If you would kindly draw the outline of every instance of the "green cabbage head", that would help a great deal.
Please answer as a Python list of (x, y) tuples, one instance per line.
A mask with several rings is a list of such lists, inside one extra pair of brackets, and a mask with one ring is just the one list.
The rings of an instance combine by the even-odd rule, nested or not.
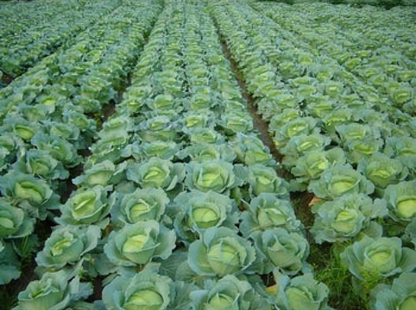
[(131, 275), (118, 276), (107, 285), (103, 290), (103, 300), (104, 304), (108, 310), (161, 310), (168, 309), (168, 306), (171, 300), (170, 293), (170, 288), (172, 281), (169, 277), (160, 275), (158, 273), (158, 266), (154, 264), (149, 264), (141, 271), (133, 276)]
[(271, 193), (261, 193), (259, 196), (252, 199), (248, 207), (248, 209), (241, 214), (241, 222), (239, 228), (243, 235), (247, 237), (252, 233), (256, 231), (262, 231), (279, 227), (285, 228), (289, 231), (295, 231), (299, 229), (301, 224), (299, 220), (297, 220), (294, 210), (289, 200), (279, 198), (278, 195)]
[(151, 261), (154, 257), (158, 257), (164, 259), (168, 258), (172, 253), (172, 251), (175, 247), (176, 236), (173, 230), (168, 229), (154, 220), (148, 220), (125, 225), (121, 230), (111, 232), (107, 243), (104, 247), (104, 251), (111, 262), (120, 266), (133, 266), (146, 264)]
[(277, 309), (286, 310), (333, 310), (328, 305), (329, 288), (323, 283), (319, 282), (313, 278), (312, 274), (306, 274), (292, 278), (279, 272), (277, 267), (273, 272), (276, 283), (276, 293), (271, 295), (271, 296)]
[(207, 282), (203, 289), (193, 291), (190, 295), (192, 302), (192, 309), (199, 310), (243, 310), (248, 309), (269, 310), (271, 306), (265, 299), (255, 292), (249, 282), (239, 279), (233, 275), (226, 275), (217, 282)]
[(381, 237), (382, 230), (379, 224), (374, 220), (378, 218), (382, 218), (387, 215), (388, 211), (385, 201), (381, 199), (377, 199), (373, 200), (365, 194), (360, 193), (358, 194), (347, 194), (333, 200), (322, 203), (319, 202), (312, 206), (312, 211), (315, 215), (315, 220), (311, 231), (317, 243), (352, 240), (362, 232), (366, 234), (377, 231)]
[(388, 202), (388, 206), (391, 211), (390, 216), (394, 219), (401, 221), (409, 222), (416, 217), (416, 180), (411, 181), (403, 181), (397, 184), (389, 185), (386, 189), (384, 195), (384, 199)]
[(74, 264), (79, 261), (82, 255), (90, 251), (95, 248), (101, 235), (101, 229), (97, 226), (91, 225), (87, 227), (75, 226), (66, 225), (68, 226), (58, 226), (46, 241), (43, 250), (39, 252), (36, 257), (36, 261), (38, 265), (50, 268), (61, 268), (68, 264)]
[(188, 262), (191, 269), (199, 275), (216, 276), (222, 277), (228, 274), (241, 274), (255, 261), (255, 250), (247, 240), (237, 235), (236, 231), (226, 227), (213, 227), (208, 229), (202, 234), (201, 239), (191, 243), (189, 249)]
[(350, 166), (349, 165), (335, 164), (321, 174), (319, 179), (315, 180), (312, 180), (308, 187), (308, 191), (312, 192), (317, 196), (324, 199), (334, 199), (348, 193), (357, 193), (372, 194), (375, 188), (372, 182), (367, 179), (357, 171)]
[(378, 279), (386, 278), (404, 272), (412, 271), (416, 266), (416, 251), (410, 249), (402, 246), (402, 240), (396, 237), (389, 238), (383, 237), (376, 239), (365, 236), (361, 240), (355, 242), (344, 250), (340, 255), (342, 264), (347, 267), (352, 274), (358, 279), (362, 281), (373, 281)]
[(289, 232), (283, 228), (273, 228), (275, 229), (266, 230), (262, 232), (255, 232), (250, 236), (254, 241), (258, 259), (255, 261), (261, 265), (261, 273), (264, 274), (270, 273), (275, 267), (279, 267), (282, 272), (287, 274), (294, 275), (306, 266), (305, 261), (309, 253), (309, 245), (306, 239), (299, 232)]
[(371, 293), (371, 297), (370, 302), (371, 309), (380, 310), (412, 310), (416, 308), (416, 273), (403, 273), (393, 280), (391, 285), (384, 284), (380, 284), (373, 289)]
[(220, 193), (222, 193), (235, 187), (238, 185), (238, 180), (234, 172), (234, 166), (231, 164), (222, 160), (209, 160), (211, 161), (195, 162), (190, 162), (187, 166), (187, 176), (185, 180), (185, 185), (190, 189), (196, 189), (205, 192), (211, 190)]

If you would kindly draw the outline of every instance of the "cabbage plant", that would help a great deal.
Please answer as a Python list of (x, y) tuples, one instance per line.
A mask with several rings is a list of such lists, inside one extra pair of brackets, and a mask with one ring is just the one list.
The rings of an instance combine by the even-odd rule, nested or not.
[(104, 251), (109, 260), (114, 264), (119, 266), (134, 267), (138, 265), (143, 265), (149, 262), (154, 258), (167, 259), (172, 253), (172, 251), (175, 247), (176, 235), (174, 231), (168, 229), (154, 220), (149, 220), (145, 221), (140, 221), (133, 224), (127, 224), (120, 230), (111, 232), (108, 238), (108, 242), (104, 245)]
[(353, 121), (353, 110), (349, 108), (342, 108), (334, 110), (330, 113), (329, 113), (322, 118), (323, 123), (323, 127), (326, 133), (332, 138), (336, 141), (340, 140), (339, 139), (337, 135), (336, 137), (336, 130), (337, 126), (341, 125), (345, 125)]
[(208, 128), (212, 127), (215, 121), (215, 117), (212, 111), (208, 109), (204, 110), (196, 111), (191, 111), (184, 114), (183, 123), (184, 126), (189, 129), (192, 128)]
[(3, 196), (11, 201), (27, 212), (31, 217), (35, 217), (41, 219), (45, 219), (47, 215), (47, 209), (55, 208), (59, 206), (59, 202), (57, 202), (57, 195), (53, 193), (53, 192), (49, 186), (44, 180), (28, 174), (21, 173), (16, 171), (11, 170), (6, 174), (0, 177), (0, 190)]
[(416, 217), (416, 179), (411, 181), (403, 181), (397, 184), (393, 184), (388, 186), (385, 191), (383, 198), (387, 201), (390, 212), (391, 211), (389, 215), (394, 219), (401, 221), (409, 222), (411, 220)]
[(248, 176), (247, 178), (249, 186), (249, 191), (250, 195), (254, 196), (258, 196), (262, 193), (273, 193), (277, 194), (282, 198), (288, 198), (288, 185), (286, 181), (278, 176), (276, 170), (271, 167), (260, 164), (249, 166), (248, 171)]
[(286, 108), (281, 111), (281, 113), (277, 113), (273, 114), (273, 116), (270, 120), (269, 125), (268, 127), (270, 132), (272, 132), (276, 131), (286, 123), (299, 117), (300, 117), (300, 112), (298, 109), (292, 108)]
[(45, 242), (43, 250), (37, 253), (36, 260), (38, 266), (46, 267), (52, 270), (61, 268), (68, 264), (73, 265), (80, 261), (81, 257), (86, 253), (94, 249), (97, 246), (101, 233), (100, 227), (92, 225), (87, 227), (73, 226), (67, 225), (69, 226), (59, 226), (54, 229), (49, 237)]
[(402, 247), (402, 240), (396, 237), (389, 238), (385, 237), (375, 239), (365, 236), (360, 240), (355, 242), (349, 246), (340, 254), (341, 262), (359, 281), (373, 281), (393, 276), (400, 273), (413, 271), (416, 267), (416, 251), (410, 249), (406, 247)]
[(291, 275), (295, 275), (302, 269), (307, 270), (308, 268), (305, 263), (306, 259), (309, 254), (309, 244), (306, 239), (298, 232), (289, 232), (283, 228), (277, 227), (279, 228), (270, 229), (260, 232), (261, 231), (253, 232), (250, 236), (254, 243), (256, 249), (257, 257), (255, 264), (261, 274), (266, 274), (271, 272), (277, 266), (281, 272)]
[(23, 140), (12, 133), (2, 133), (0, 136), (0, 172), (1, 172), (9, 168), (9, 166), (13, 164), (23, 152), (22, 151), (26, 148), (25, 144)]
[(235, 174), (234, 167), (231, 163), (220, 160), (209, 160), (211, 161), (195, 162), (191, 162), (186, 165), (186, 169), (187, 173), (185, 181), (185, 185), (190, 189), (196, 189), (205, 192), (212, 190), (219, 193), (223, 193), (242, 184), (242, 181)]
[(195, 290), (191, 292), (190, 297), (192, 301), (192, 309), (197, 310), (271, 310), (271, 304), (263, 297), (259, 295), (247, 281), (239, 279), (233, 275), (226, 275), (217, 282), (211, 281), (205, 283), (203, 289)]
[(17, 170), (23, 173), (31, 174), (49, 180), (54, 180), (58, 179), (63, 180), (68, 179), (69, 173), (64, 167), (62, 163), (54, 158), (48, 151), (35, 149), (29, 149), (24, 156), (21, 157), (19, 161), (15, 164)]
[(184, 128), (183, 130), (185, 134), (189, 137), (190, 143), (191, 144), (202, 144), (206, 143), (211, 144), (220, 144), (224, 142), (225, 138), (221, 133), (212, 128), (194, 128), (188, 129)]
[(68, 141), (74, 142), (78, 140), (80, 135), (80, 131), (78, 128), (66, 123), (54, 121), (43, 121), (44, 129), (46, 131), (52, 134), (60, 137), (63, 138)]
[(391, 285), (385, 284), (379, 284), (373, 289), (371, 293), (371, 297), (370, 301), (371, 309), (378, 310), (413, 310), (416, 306), (416, 273), (402, 273), (395, 279), (393, 281)]
[(185, 166), (181, 163), (173, 163), (169, 160), (165, 160), (155, 157), (151, 157), (147, 162), (132, 164), (127, 170), (127, 179), (136, 183), (143, 188), (162, 188), (167, 191), (171, 190), (181, 183), (185, 176)]
[(401, 161), (404, 166), (408, 167), (411, 174), (415, 175), (416, 171), (415, 170), (414, 163), (416, 159), (416, 138), (410, 137), (388, 137), (385, 142), (385, 146), (383, 152), (389, 156), (397, 159)]
[(12, 132), (22, 139), (27, 142), (38, 132), (41, 132), (41, 129), (38, 123), (32, 123), (22, 117), (18, 116), (9, 116), (3, 120), (2, 126), (0, 127), (2, 132)]
[(105, 187), (109, 182), (111, 178), (116, 172), (116, 167), (110, 160), (105, 160), (101, 162), (94, 165), (83, 173), (83, 174), (77, 177), (72, 180), (73, 184), (80, 186), (88, 187), (94, 187), (95, 185), (99, 185)]
[(106, 218), (110, 211), (111, 207), (111, 203), (108, 201), (107, 194), (108, 189), (98, 185), (91, 188), (82, 188), (73, 193), (64, 205), (61, 206), (61, 216), (55, 219), (60, 225), (88, 225), (92, 224), (97, 225), (103, 228), (108, 222), (108, 218)]
[(186, 160), (188, 157), (191, 161), (198, 162), (214, 160), (221, 160), (232, 163), (236, 159), (236, 154), (232, 147), (225, 143), (220, 144), (216, 145), (204, 143), (202, 144), (191, 144), (185, 148), (180, 151), (176, 153), (176, 157), (182, 160)]
[(47, 134), (39, 132), (31, 138), (31, 144), (41, 150), (47, 151), (57, 160), (63, 164), (66, 168), (70, 168), (75, 166), (80, 163), (81, 157), (77, 154), (76, 150), (72, 144), (66, 140), (56, 135), (52, 134)]
[(321, 130), (317, 126), (318, 123), (317, 120), (311, 117), (299, 117), (299, 118), (291, 120), (285, 124), (276, 131), (273, 139), (276, 147), (280, 148), (285, 146), (291, 138), (301, 135), (312, 135), (319, 132)]
[(376, 139), (372, 137), (365, 137), (361, 139), (354, 139), (349, 141), (345, 143), (343, 148), (346, 152), (346, 155), (349, 163), (353, 164), (357, 164), (363, 159), (369, 158), (371, 155), (380, 151), (384, 143), (384, 139)]
[(237, 159), (242, 163), (244, 163), (249, 166), (256, 164), (272, 165), (276, 163), (275, 162), (272, 157), (269, 151), (258, 137), (253, 134), (244, 134), (239, 131), (236, 135), (235, 139), (232, 139), (232, 146), (237, 156)]
[(118, 226), (122, 226), (125, 224), (133, 224), (140, 221), (153, 220), (160, 221), (170, 200), (164, 190), (160, 188), (146, 188), (144, 189), (137, 189), (131, 193), (120, 193), (116, 192), (112, 194), (114, 196), (115, 202), (111, 209), (111, 214), (112, 222)]
[(253, 130), (253, 122), (252, 118), (248, 112), (244, 111), (239, 113), (234, 111), (229, 112), (221, 115), (221, 121), (218, 121), (219, 125), (221, 125), (224, 129), (225, 134), (230, 135), (235, 134), (239, 132), (249, 132)]
[(21, 209), (17, 207), (10, 204), (3, 196), (0, 200), (0, 238), (19, 238), (27, 236), (32, 233), (34, 229), (35, 219), (30, 217), (28, 213)]
[(380, 130), (367, 124), (353, 123), (339, 125), (335, 127), (338, 134), (340, 138), (341, 143), (344, 144), (349, 142), (353, 140), (359, 140), (363, 139), (367, 137), (371, 139), (376, 139), (374, 140), (380, 139), (381, 135)]
[(300, 221), (296, 217), (294, 210), (290, 201), (288, 200), (279, 198), (279, 196), (273, 193), (262, 193), (251, 200), (247, 210), (243, 211), (241, 215), (241, 222), (239, 226), (239, 229), (243, 235), (247, 237), (256, 231), (263, 231), (273, 229), (279, 227), (283, 228), (289, 231), (296, 231), (300, 229), (301, 225)]
[(123, 151), (122, 156), (126, 158), (131, 156), (139, 161), (153, 157), (157, 157), (166, 160), (172, 160), (177, 153), (178, 153), (180, 149), (180, 145), (172, 141), (154, 141), (150, 143), (146, 142), (141, 144), (137, 143), (129, 144)]
[(376, 189), (380, 192), (388, 186), (394, 184), (398, 183), (403, 180), (408, 176), (408, 169), (397, 159), (391, 158), (386, 155), (382, 153), (376, 152), (369, 157), (361, 160), (357, 166), (357, 170), (373, 183), (376, 187)]
[(158, 274), (158, 266), (155, 264), (148, 264), (143, 270), (138, 273), (130, 275), (117, 276), (107, 285), (103, 288), (103, 301), (106, 309), (111, 310), (160, 310), (169, 309), (168, 307), (171, 301), (171, 291), (172, 281), (169, 277)]
[(317, 150), (309, 152), (305, 155), (296, 159), (296, 164), (292, 167), (291, 172), (296, 178), (296, 182), (300, 184), (305, 184), (305, 187), (312, 179), (318, 179), (323, 172), (327, 170), (331, 167), (336, 164), (346, 164), (346, 159), (344, 151), (340, 148), (336, 147), (331, 149), (324, 151)]
[(156, 98), (146, 100), (146, 105), (152, 110), (156, 111), (160, 114), (164, 114), (162, 113), (166, 111), (175, 110), (177, 114), (181, 112), (183, 108), (181, 104), (180, 100), (174, 98), (172, 95), (168, 94), (160, 94), (155, 97)]
[(308, 191), (312, 192), (318, 197), (326, 199), (334, 199), (348, 193), (359, 193), (370, 194), (374, 192), (374, 184), (349, 165), (335, 164), (321, 174), (319, 179), (311, 181), (308, 187)]
[(120, 145), (124, 141), (128, 139), (132, 132), (134, 127), (133, 119), (127, 116), (123, 115), (113, 115), (103, 123), (102, 129), (98, 133), (100, 140), (104, 142), (112, 142), (117, 145)]
[(203, 192), (196, 190), (192, 190), (189, 192), (182, 192), (174, 199), (173, 204), (169, 206), (169, 210), (168, 214), (174, 219), (174, 224), (175, 230), (179, 238), (185, 242), (191, 242), (198, 238), (206, 229), (213, 227), (225, 226), (233, 229), (237, 229), (235, 225), (238, 221), (238, 215), (236, 206), (234, 201), (227, 196), (213, 191)]
[(201, 239), (191, 243), (189, 247), (188, 263), (190, 268), (199, 275), (223, 277), (228, 274), (234, 274), (236, 275), (244, 273), (253, 263), (256, 257), (255, 250), (249, 241), (239, 236), (236, 231), (226, 227), (213, 227), (208, 229), (201, 235)]
[(333, 310), (328, 304), (329, 294), (329, 288), (323, 283), (319, 282), (313, 278), (312, 274), (308, 273), (304, 275), (291, 278), (287, 275), (281, 273), (277, 267), (273, 272), (276, 283), (276, 288), (274, 288), (270, 296), (277, 308), (284, 310), (302, 310), (306, 309), (321, 310)]
[(291, 138), (288, 142), (285, 147), (281, 148), (280, 151), (286, 157), (295, 157), (304, 155), (311, 151), (318, 150), (322, 150), (331, 143), (331, 139), (328, 136), (319, 134), (318, 132), (314, 134), (305, 134), (297, 135)]
[(162, 116), (155, 116), (147, 119), (141, 123), (137, 127), (137, 132), (141, 139), (146, 142), (161, 141), (173, 141), (177, 138), (177, 134), (178, 130), (177, 128), (178, 124), (168, 116), (160, 115)]
[(79, 276), (76, 274), (80, 272), (79, 266), (77, 266), (72, 269), (62, 269), (56, 272), (48, 272), (42, 275), (42, 276), (39, 280), (35, 280), (29, 283), (25, 290), (21, 291), (18, 295), (18, 305), (12, 309), (15, 310), (29, 310), (33, 309), (46, 310), (59, 310), (66, 309), (69, 304), (82, 298), (86, 298), (93, 293), (90, 284), (81, 282)]
[(312, 211), (315, 215), (314, 224), (310, 231), (313, 235), (315, 240), (318, 244), (325, 242), (332, 242), (353, 240), (363, 234), (365, 234), (374, 238), (381, 237), (382, 231), (382, 227), (375, 220), (386, 216), (388, 212), (386, 202), (381, 199), (375, 199), (374, 201), (366, 195), (361, 193), (355, 194), (347, 194), (330, 201), (322, 203), (318, 202), (312, 206)]

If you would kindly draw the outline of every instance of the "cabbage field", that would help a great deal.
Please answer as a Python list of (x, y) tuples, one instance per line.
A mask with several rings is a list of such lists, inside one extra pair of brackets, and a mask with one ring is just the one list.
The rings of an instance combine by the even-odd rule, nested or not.
[(377, 5), (377, 1), (299, 1), (271, 2), (244, 0), (37, 0), (31, 1), (0, 1), (0, 309), (29, 310), (416, 310), (416, 4), (411, 1), (381, 1), (389, 5)]

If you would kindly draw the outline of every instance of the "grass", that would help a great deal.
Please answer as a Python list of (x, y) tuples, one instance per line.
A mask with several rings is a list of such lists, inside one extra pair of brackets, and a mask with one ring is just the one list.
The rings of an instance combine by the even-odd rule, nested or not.
[(330, 290), (329, 295), (329, 305), (338, 310), (364, 310), (368, 309), (368, 300), (356, 294), (351, 274), (346, 267), (343, 266), (340, 261), (339, 254), (345, 246), (336, 244), (320, 246), (311, 242), (311, 252), (308, 260), (315, 271), (315, 279), (326, 284)]

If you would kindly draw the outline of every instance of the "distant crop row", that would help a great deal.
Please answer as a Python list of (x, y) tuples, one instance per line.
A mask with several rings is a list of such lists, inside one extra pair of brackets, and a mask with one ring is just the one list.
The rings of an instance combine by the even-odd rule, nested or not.
[(0, 12), (0, 36), (2, 39), (0, 42), (0, 70), (4, 73), (14, 77), (23, 73), (43, 58), (50, 54), (63, 45), (66, 46), (73, 44), (74, 38), (79, 32), (83, 31), (116, 8), (122, 2), (112, 1), (89, 2), (85, 1), (37, 1), (27, 4), (18, 2), (12, 5), (4, 6)]

